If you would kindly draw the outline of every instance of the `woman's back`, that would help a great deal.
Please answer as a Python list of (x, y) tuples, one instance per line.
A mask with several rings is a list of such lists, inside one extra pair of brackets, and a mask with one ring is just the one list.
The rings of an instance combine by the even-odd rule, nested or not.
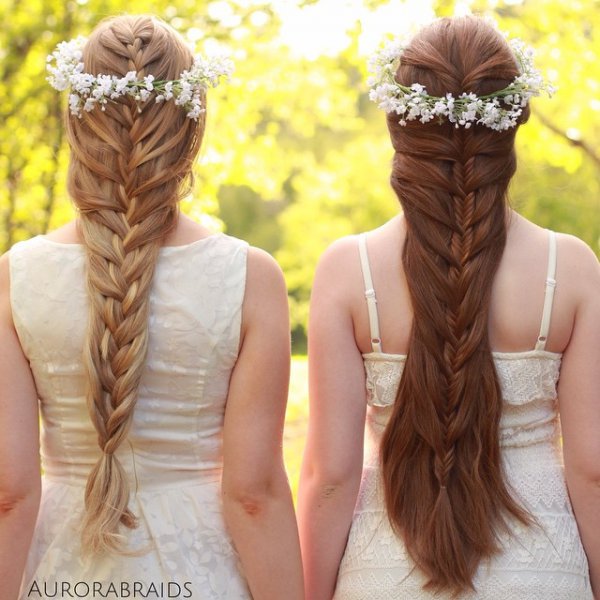
[[(547, 231), (522, 218), (516, 213), (511, 213), (507, 235), (507, 243), (493, 284), (490, 304), (489, 325), (490, 348), (498, 352), (519, 352), (533, 349), (537, 341), (544, 302), (549, 240)], [(405, 223), (401, 216), (368, 234), (368, 250), (374, 286), (377, 291), (377, 306), (385, 351), (394, 354), (407, 354), (413, 315), (400, 252), (405, 238)], [(577, 270), (581, 258), (589, 252), (581, 242), (574, 237), (559, 235), (556, 280), (560, 282), (555, 291), (552, 309), (552, 323), (545, 349), (555, 352), (562, 352), (570, 339), (576, 306), (576, 299), (581, 283)], [(363, 352), (368, 352), (370, 347), (369, 320), (360, 286), (352, 295), (354, 318), (359, 346)], [(351, 268), (348, 257), (348, 276), (352, 278), (352, 289), (361, 281), (360, 263)], [(348, 252), (351, 256), (355, 242), (348, 241)]]
[(10, 253), (12, 311), (16, 328), (33, 373), (40, 399), (43, 431), (42, 450), (45, 489), (22, 592), (26, 598), (32, 587), (44, 583), (51, 594), (56, 582), (98, 581), (106, 587), (112, 582), (142, 582), (146, 594), (151, 584), (172, 582), (172, 593), (179, 587), (207, 597), (246, 598), (250, 594), (236, 567), (237, 559), (224, 526), (220, 505), (223, 420), (231, 373), (239, 353), (242, 307), (245, 289), (247, 244), (219, 233), (181, 246), (162, 247), (158, 258), (150, 299), (148, 356), (140, 385), (136, 409), (128, 439), (116, 453), (127, 475), (132, 495), (131, 507), (141, 525), (131, 533), (129, 548), (150, 550), (138, 557), (119, 559), (117, 568), (113, 557), (82, 560), (79, 543), (84, 491), (89, 472), (101, 454), (85, 400), (85, 374), (82, 358), (88, 310), (84, 273), (85, 254), (83, 246), (39, 237), (15, 246)]
[[(461, 598), (499, 599), (508, 597), (578, 599), (591, 598), (587, 563), (569, 500), (563, 474), (559, 435), (557, 390), (562, 348), (549, 352), (546, 342), (571, 330), (575, 306), (568, 306), (568, 293), (563, 294), (561, 307), (554, 300), (554, 287), (561, 288), (561, 278), (553, 272), (555, 255), (568, 282), (567, 267), (583, 249), (579, 242), (561, 236), (557, 256), (550, 248), (552, 234), (514, 216), (506, 248), (494, 286), (489, 326), (497, 329), (493, 338), (504, 341), (493, 354), (503, 401), (499, 435), (503, 466), (508, 484), (518, 500), (533, 516), (535, 524), (529, 527), (511, 519), (510, 530), (499, 536), (500, 552), (494, 558), (482, 562), (474, 579), (476, 594), (465, 593)], [(341, 562), (335, 598), (346, 600), (370, 598), (424, 599), (441, 597), (423, 589), (426, 580), (414, 566), (401, 540), (390, 526), (385, 510), (379, 463), (379, 446), (392, 412), (406, 359), (399, 320), (410, 328), (410, 305), (396, 305), (395, 325), (390, 300), (406, 293), (401, 266), (386, 249), (387, 244), (398, 244), (402, 235), (402, 221), (396, 219), (364, 237), (368, 254), (363, 254), (361, 277), (372, 270), (372, 281), (365, 279), (356, 317), (357, 336), (361, 341), (366, 327), (367, 347), (363, 354), (367, 389), (366, 449), (361, 486), (345, 553)], [(344, 240), (350, 254), (340, 270), (346, 272), (351, 269), (349, 262), (359, 263), (356, 239)], [(377, 298), (369, 309), (369, 297)], [(549, 325), (550, 336), (544, 329)]]

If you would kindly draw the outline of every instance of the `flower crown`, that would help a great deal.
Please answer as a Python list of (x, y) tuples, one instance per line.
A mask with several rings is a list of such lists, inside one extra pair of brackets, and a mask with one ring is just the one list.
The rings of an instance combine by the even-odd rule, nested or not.
[(464, 92), (457, 97), (449, 93), (442, 97), (429, 95), (425, 87), (416, 82), (407, 87), (395, 81), (395, 74), (406, 46), (397, 40), (390, 42), (369, 60), (369, 71), (373, 74), (368, 81), (370, 88), (369, 98), (388, 113), (397, 113), (400, 117), (399, 124), (404, 127), (408, 121), (417, 120), (424, 124), (437, 117), (440, 122), (445, 117), (457, 128), (462, 125), (466, 129), (475, 123), (500, 131), (516, 127), (518, 118), (531, 98), (545, 92), (550, 96), (555, 92), (555, 88), (544, 81), (540, 73), (533, 65), (534, 51), (517, 38), (508, 42), (518, 64), (520, 74), (505, 88), (483, 96)]
[(70, 88), (69, 103), (70, 112), (81, 119), (82, 111), (92, 111), (98, 104), (103, 111), (108, 102), (123, 96), (131, 96), (138, 102), (146, 102), (154, 91), (156, 103), (172, 100), (187, 111), (186, 117), (195, 120), (206, 110), (202, 105), (202, 92), (211, 87), (216, 87), (222, 77), (229, 78), (233, 70), (233, 62), (224, 55), (206, 58), (196, 54), (192, 67), (188, 70), (184, 70), (176, 80), (156, 80), (153, 75), (148, 75), (139, 80), (135, 71), (127, 72), (124, 77), (100, 74), (95, 76), (83, 71), (82, 50), (87, 40), (82, 35), (70, 41), (59, 43), (53, 53), (47, 57), (48, 82), (59, 92)]

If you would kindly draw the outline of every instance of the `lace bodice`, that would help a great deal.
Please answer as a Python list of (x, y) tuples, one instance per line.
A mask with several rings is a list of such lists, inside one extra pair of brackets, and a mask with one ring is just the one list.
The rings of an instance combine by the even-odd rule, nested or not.
[(42, 428), (41, 451), (44, 475), (42, 503), (23, 584), (24, 599), (34, 582), (87, 581), (110, 583), (141, 581), (147, 594), (150, 584), (189, 583), (195, 598), (246, 600), (250, 597), (221, 514), (220, 487), (222, 460), (222, 429), (230, 376), (236, 361), (240, 339), (241, 311), (245, 288), (247, 244), (220, 233), (185, 246), (161, 248), (150, 295), (148, 354), (130, 432), (117, 454), (129, 477), (131, 489), (130, 508), (139, 520), (139, 527), (127, 534), (131, 548), (150, 548), (139, 556), (83, 560), (79, 546), (84, 487), (91, 468), (100, 453), (86, 404), (82, 352), (87, 324), (88, 301), (85, 286), (85, 254), (82, 245), (55, 243), (41, 236), (14, 246), (10, 254), (11, 300), (14, 322), (24, 351), (30, 363), (39, 396)]
[[(557, 415), (557, 395), (556, 390), (562, 355), (540, 350), (527, 352), (505, 353), (493, 353), (494, 361), (503, 397), (504, 404), (500, 426), (500, 446), (516, 447), (554, 439), (556, 435)], [(371, 353), (363, 355), (366, 373), (367, 402), (369, 406), (369, 422), (384, 427), (391, 413), (405, 362), (406, 356), (380, 353)]]

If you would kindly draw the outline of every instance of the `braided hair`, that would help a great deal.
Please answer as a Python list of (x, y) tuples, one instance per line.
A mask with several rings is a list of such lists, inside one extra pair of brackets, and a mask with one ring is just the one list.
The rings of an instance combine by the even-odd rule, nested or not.
[[(428, 580), (425, 588), (457, 594), (473, 588), (473, 578), (480, 562), (498, 552), (497, 536), (512, 517), (528, 525), (531, 518), (512, 496), (502, 470), (499, 436), (502, 399), (488, 338), (488, 318), (492, 283), (506, 242), (507, 188), (517, 166), (514, 147), (515, 129), (500, 132), (478, 125), (456, 128), (449, 122), (424, 124), (411, 120), (403, 127), (393, 113), (388, 116), (388, 127), (395, 152), (390, 182), (401, 203), (408, 228), (402, 256), (414, 314), (408, 355), (392, 415), (382, 438), (381, 459), (387, 512), (392, 526), (403, 539), (409, 554)], [(481, 96), (503, 88), (519, 73), (516, 61), (503, 37), (482, 19), (469, 17), (439, 20), (420, 32), (404, 52), (395, 79), (406, 86), (418, 82), (435, 96), (473, 92)], [(529, 116), (525, 107), (521, 123)]]
[[(107, 551), (126, 552), (119, 527), (136, 528), (136, 518), (129, 508), (129, 483), (116, 453), (129, 432), (147, 352), (149, 293), (161, 242), (176, 223), (178, 201), (188, 188), (182, 184), (191, 181), (191, 165), (200, 145), (204, 127), (203, 114), (198, 122), (186, 118), (185, 111), (171, 102), (159, 104), (150, 101), (139, 106), (132, 97), (123, 97), (99, 110), (86, 112), (81, 119), (67, 114), (67, 131), (71, 152), (67, 187), (78, 210), (87, 259), (86, 268), (89, 303), (89, 323), (83, 356), (88, 384), (87, 397), (89, 412), (96, 431), (101, 454), (89, 475), (85, 492), (85, 515), (82, 538), (83, 551), (96, 553)], [(158, 19), (144, 16), (121, 16), (104, 21), (95, 29), (85, 47), (83, 59), (86, 72), (121, 76), (136, 70), (138, 79), (151, 74), (157, 79), (173, 80), (193, 63), (191, 52), (172, 29)]]

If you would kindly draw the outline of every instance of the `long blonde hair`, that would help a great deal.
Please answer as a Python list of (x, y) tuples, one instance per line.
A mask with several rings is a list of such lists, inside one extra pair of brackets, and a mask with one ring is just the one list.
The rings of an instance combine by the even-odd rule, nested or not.
[[(87, 283), (89, 299), (89, 325), (83, 354), (88, 384), (87, 399), (90, 416), (97, 432), (101, 456), (89, 475), (85, 492), (86, 511), (83, 525), (82, 546), (84, 552), (126, 552), (119, 527), (136, 528), (136, 518), (129, 508), (129, 483), (116, 452), (129, 433), (147, 353), (149, 294), (161, 241), (176, 223), (178, 201), (191, 185), (191, 167), (199, 148), (204, 130), (203, 114), (197, 122), (186, 118), (186, 112), (172, 102), (157, 104), (151, 100), (139, 105), (129, 96), (107, 104), (103, 112), (97, 107), (80, 118), (67, 115), (67, 131), (71, 152), (68, 180), (68, 190), (79, 212), (81, 229), (87, 255)], [(83, 59), (85, 72), (122, 76), (135, 70), (139, 79), (151, 73), (158, 80), (173, 80), (192, 65), (193, 56), (179, 36), (165, 23), (150, 16), (119, 16), (101, 22), (93, 32), (84, 48)]]

